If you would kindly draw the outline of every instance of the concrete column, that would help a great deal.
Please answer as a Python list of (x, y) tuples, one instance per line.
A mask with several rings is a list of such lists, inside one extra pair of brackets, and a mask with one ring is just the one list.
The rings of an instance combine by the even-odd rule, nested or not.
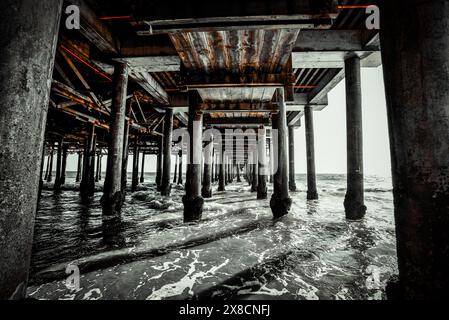
[(305, 110), (305, 119), (306, 141), (307, 167), (307, 188), (308, 186), (307, 195), (307, 200), (314, 200), (318, 199), (318, 195), (316, 185), (315, 157), (314, 140), (313, 112), (312, 108), (306, 105)]
[(273, 184), (273, 169), (274, 159), (273, 144), (272, 131), (271, 134), (270, 141), (268, 145), (269, 150), (270, 164), (269, 163), (270, 169), (270, 183)]
[(80, 182), (81, 178), (82, 169), (83, 163), (83, 154), (80, 150), (80, 152), (78, 152), (78, 156), (77, 171), (76, 182)]
[(141, 170), (140, 183), (144, 183), (145, 181), (145, 176), (144, 178), (145, 172), (145, 152), (142, 152)]
[(356, 56), (345, 59), (346, 102), (347, 151), (347, 192), (345, 197), (344, 204), (347, 219), (362, 219), (366, 212), (366, 208), (364, 204), (363, 162), (363, 142), (362, 119), (361, 79), (360, 68), (360, 59)]
[(51, 160), (51, 156), (49, 155), (48, 154), (47, 159), (46, 168), (45, 175), (43, 179), (45, 181), (47, 181), (49, 174), (50, 164)]
[(171, 192), (171, 162), (172, 146), (173, 120), (174, 122), (173, 109), (166, 109), (166, 114), (164, 124), (164, 148), (163, 167), (161, 187), (161, 194), (165, 196), (169, 196)]
[(183, 153), (182, 148), (179, 152), (179, 165), (178, 174), (179, 176), (178, 180), (178, 184), (181, 185), (183, 184)]
[(157, 191), (161, 191), (162, 174), (163, 168), (162, 169), (163, 161), (163, 142), (164, 138), (162, 137), (161, 136), (158, 142), (158, 152), (157, 156), (156, 173), (156, 179)]
[(132, 176), (132, 192), (136, 192), (139, 182), (139, 150), (138, 141), (138, 137), (136, 134), (134, 141), (133, 159)]
[(252, 177), (251, 192), (257, 192), (258, 188), (259, 167), (258, 164), (258, 155), (257, 146), (255, 146), (253, 151), (252, 154), (253, 159), (252, 162)]
[(93, 197), (95, 193), (95, 174), (96, 146), (97, 136), (95, 133), (95, 126), (92, 126), (92, 137), (90, 145), (90, 164), (89, 168), (90, 170), (89, 174), (88, 187), (88, 193), (89, 197)]
[(212, 148), (211, 159), (212, 163), (211, 161), (211, 183), (214, 183), (215, 181), (215, 152), (214, 148)]
[(25, 297), (26, 291), (33, 236), (34, 222), (38, 196), (39, 178), (46, 120), (55, 51), (62, 5), (62, 1), (2, 0), (0, 4), (0, 32), (1, 36), (0, 47), (1, 56), (0, 71), (0, 139), (1, 143), (0, 154), (0, 299), (20, 299)]
[(213, 140), (212, 137), (209, 143), (204, 149), (204, 162), (203, 179), (202, 194), (203, 198), (212, 198), (211, 179), (212, 162), (211, 164), (212, 152)]
[[(223, 192), (221, 191), (225, 191), (226, 182), (225, 173), (225, 159), (224, 150), (220, 150), (219, 157), (219, 182), (218, 191)], [(225, 135), (222, 136), (222, 141), (225, 141)]]
[(51, 147), (50, 155), (49, 158), (50, 156), (49, 162), (50, 160), (49, 171), (46, 181), (48, 182), (51, 182), (52, 180), (53, 169), (54, 155), (54, 146)]
[(63, 143), (63, 138), (61, 138), (58, 143), (57, 156), (56, 166), (56, 170), (55, 181), (53, 189), (57, 192), (61, 190), (61, 173), (62, 163)]
[(381, 20), (382, 29), (380, 34), (389, 126), (396, 228), (399, 275), (399, 283), (389, 286), (388, 295), (406, 299), (447, 299), (449, 295), (449, 168), (449, 54), (449, 2), (444, 0), (422, 1), (382, 1)]
[(63, 145), (62, 157), (61, 176), (61, 186), (64, 186), (66, 182), (66, 171), (67, 165), (68, 149), (68, 145)]
[(288, 127), (289, 145), (289, 190), (293, 192), (297, 190), (296, 184), (295, 165), (295, 148), (294, 133), (294, 129), (293, 125)]
[(257, 195), (257, 199), (267, 199), (267, 194), (266, 171), (267, 163), (266, 156), (266, 130), (263, 126), (258, 132), (258, 182)]
[(100, 174), (101, 156), (99, 152), (97, 155), (97, 162), (96, 169), (95, 182), (99, 182), (100, 180)]
[(110, 139), (108, 145), (108, 153), (106, 175), (104, 185), (104, 194), (101, 202), (104, 216), (120, 217), (124, 196), (124, 190), (122, 190), (124, 155), (124, 150), (128, 143), (124, 141), (127, 140), (126, 123), (126, 101), (128, 82), (128, 68), (126, 64), (119, 63), (115, 66), (114, 79), (114, 94), (111, 111)]
[(204, 201), (201, 195), (201, 171), (202, 149), (203, 114), (197, 110), (199, 101), (199, 96), (197, 91), (189, 91), (189, 124), (188, 126), (190, 139), (189, 140), (190, 145), (188, 157), (186, 185), (186, 194), (183, 198), (184, 210), (184, 221), (187, 222), (200, 220), (202, 216)]
[(287, 128), (286, 107), (283, 89), (276, 89), (276, 99), (280, 112), (273, 117), (273, 128), (277, 129), (278, 139), (277, 147), (278, 149), (278, 167), (274, 177), (274, 192), (271, 199), (270, 204), (274, 217), (277, 218), (286, 215), (290, 211), (292, 200), (289, 196), (288, 181), (288, 164), (287, 135), (288, 137)]
[[(126, 189), (128, 177), (127, 174), (128, 167), (129, 149), (129, 121), (125, 121), (123, 137), (123, 148), (122, 165), (122, 169), (121, 190), (123, 201), (124, 201), (126, 193)], [(125, 112), (125, 116), (126, 118), (126, 114)], [(108, 157), (109, 159), (109, 155), (108, 153)]]
[(103, 156), (100, 152), (100, 159), (99, 174), (99, 181), (103, 180), (102, 179), (102, 160)]
[(175, 168), (174, 173), (173, 184), (176, 184), (177, 183), (178, 175), (178, 157), (176, 154), (175, 159)]
[(240, 169), (241, 171), (240, 163), (237, 163), (236, 169), (237, 181), (239, 183), (243, 182), (242, 181), (241, 178), (241, 174)]

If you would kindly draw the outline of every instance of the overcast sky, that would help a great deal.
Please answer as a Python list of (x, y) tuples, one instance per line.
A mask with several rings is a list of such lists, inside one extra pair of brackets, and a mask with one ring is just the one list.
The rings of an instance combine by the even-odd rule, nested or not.
[[(362, 94), (364, 154), (364, 166), (365, 174), (372, 175), (391, 176), (388, 132), (384, 89), (382, 71), (382, 67), (373, 69), (362, 68)], [(316, 167), (317, 173), (346, 173), (346, 131), (345, 98), (345, 82), (343, 79), (329, 94), (329, 106), (321, 111), (314, 112)], [(306, 173), (306, 167), (304, 121), (302, 127), (296, 130), (295, 151), (296, 173)], [(156, 156), (147, 156), (145, 171), (155, 172)], [(69, 156), (67, 171), (76, 171), (77, 156)], [(131, 171), (132, 155), (129, 160), (129, 171)], [(104, 156), (103, 169), (106, 170), (106, 160)]]

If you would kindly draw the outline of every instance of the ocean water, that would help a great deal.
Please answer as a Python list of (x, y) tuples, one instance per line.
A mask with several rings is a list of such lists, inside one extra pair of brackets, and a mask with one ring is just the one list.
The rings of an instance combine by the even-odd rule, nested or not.
[[(214, 197), (206, 200), (202, 222), (184, 225), (182, 217), (182, 198), (184, 191), (182, 186), (174, 186), (171, 198), (161, 196), (155, 191), (154, 176), (148, 174), (139, 192), (127, 194), (121, 222), (102, 221), (100, 201), (101, 195), (100, 184), (91, 205), (82, 202), (77, 191), (66, 190), (57, 195), (44, 190), (36, 219), (29, 292), (30, 296), (37, 299), (284, 299), (385, 299), (385, 283), (397, 270), (391, 179), (373, 176), (365, 176), (365, 202), (368, 209), (365, 220), (355, 222), (346, 221), (343, 204), (346, 187), (345, 175), (317, 175), (317, 183), (320, 199), (316, 201), (306, 201), (306, 175), (296, 175), (298, 191), (291, 194), (293, 205), (290, 215), (273, 221), (268, 200), (258, 200), (246, 182), (229, 184), (225, 192), (216, 192), (217, 185), (213, 185)], [(68, 287), (66, 269), (68, 265), (76, 265), (80, 271), (80, 287), (76, 289)], [(73, 173), (68, 173), (68, 182), (73, 187)], [(272, 187), (269, 183), (269, 195)]]

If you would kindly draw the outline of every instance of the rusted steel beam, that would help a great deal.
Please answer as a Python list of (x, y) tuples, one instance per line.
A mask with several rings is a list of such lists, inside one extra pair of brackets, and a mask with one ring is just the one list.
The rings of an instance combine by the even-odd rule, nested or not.
[(152, 96), (155, 100), (163, 105), (169, 105), (169, 98), (167, 93), (157, 81), (146, 71), (132, 70), (130, 73), (130, 75), (146, 92)]
[(295, 79), (292, 74), (281, 74), (259, 73), (236, 74), (232, 73), (228, 74), (220, 74), (216, 73), (204, 74), (193, 74), (187, 73), (181, 76), (180, 87), (185, 86), (190, 89), (201, 88), (233, 87), (256, 87), (261, 86), (265, 87), (269, 86), (274, 87), (282, 87), (285, 85), (292, 85)]
[[(89, 95), (92, 100), (97, 106), (99, 108), (105, 108), (101, 101), (98, 99), (96, 95), (92, 90), (90, 86), (86, 80), (78, 69), (66, 53), (64, 47), (59, 46), (58, 49), (59, 54), (61, 55), (80, 81), (85, 89), (89, 91)], [(110, 112), (110, 110), (107, 111)]]
[(97, 47), (102, 53), (117, 54), (120, 46), (119, 40), (114, 36), (109, 28), (100, 20), (96, 14), (84, 0), (67, 0), (67, 4), (68, 3), (79, 6), (81, 17), (81, 26), (80, 30), (81, 34)]
[(273, 25), (282, 26), (302, 25), (307, 24), (313, 27), (318, 24), (330, 24), (332, 19), (336, 18), (338, 12), (336, 0), (321, 0), (295, 1), (281, 0), (273, 2), (252, 0), (243, 2), (238, 0), (222, 1), (195, 0), (184, 3), (174, 3), (168, 0), (162, 3), (140, 2), (135, 7), (135, 17), (138, 22), (134, 25), (139, 28), (138, 35), (153, 35), (161, 32), (195, 30), (205, 31), (233, 29), (237, 27), (241, 29), (268, 27)]

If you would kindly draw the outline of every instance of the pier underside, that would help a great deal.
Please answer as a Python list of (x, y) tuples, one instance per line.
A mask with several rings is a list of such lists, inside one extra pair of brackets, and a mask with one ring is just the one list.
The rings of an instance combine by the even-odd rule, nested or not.
[[(0, 27), (6, 41), (1, 41), (0, 90), (0, 299), (43, 298), (131, 298), (142, 299), (177, 298), (256, 298), (261, 295), (300, 299), (325, 298), (386, 298), (385, 285), (392, 274), (399, 273), (399, 280), (389, 282), (389, 298), (440, 298), (448, 296), (449, 208), (449, 95), (448, 91), (449, 9), (448, 1), (375, 1), (347, 0), (211, 1), (55, 0), (40, 6), (33, 0), (3, 0), (0, 9)], [(367, 191), (372, 181), (363, 172), (361, 68), (379, 67), (383, 62), (391, 145), (394, 216), (381, 216), (378, 200), (391, 204), (390, 187), (382, 198)], [(344, 184), (316, 174), (314, 131), (313, 114), (327, 110), (329, 92), (344, 79), (346, 86), (347, 173)], [(294, 131), (305, 123), (307, 176), (296, 176)], [(80, 290), (72, 292), (64, 286), (67, 265), (78, 267), (82, 274)], [(77, 174), (67, 172), (68, 159), (77, 156)], [(155, 174), (149, 176), (144, 164), (155, 159)], [(370, 27), (367, 20), (378, 19), (378, 9), (383, 28)], [(319, 178), (327, 179), (331, 189), (316, 187)], [(61, 237), (59, 244), (51, 239), (53, 232)], [(396, 236), (398, 271), (394, 264)], [(80, 25), (72, 24), (79, 11)], [(64, 231), (71, 240), (64, 246)], [(32, 241), (36, 218), (36, 238)]]

